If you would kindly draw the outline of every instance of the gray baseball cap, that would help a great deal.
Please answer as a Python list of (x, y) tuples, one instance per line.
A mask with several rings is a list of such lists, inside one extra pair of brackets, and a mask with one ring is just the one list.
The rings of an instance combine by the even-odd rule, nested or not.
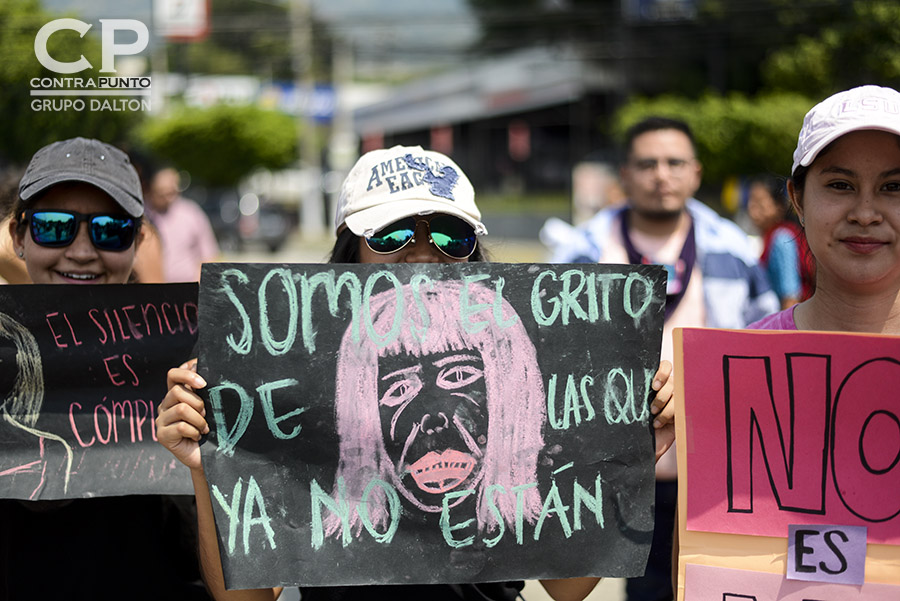
[(139, 177), (127, 154), (117, 148), (98, 140), (78, 137), (46, 145), (34, 154), (19, 184), (19, 197), (26, 201), (55, 185), (66, 182), (80, 182), (92, 185), (107, 193), (132, 217), (141, 217), (144, 212), (142, 189)]

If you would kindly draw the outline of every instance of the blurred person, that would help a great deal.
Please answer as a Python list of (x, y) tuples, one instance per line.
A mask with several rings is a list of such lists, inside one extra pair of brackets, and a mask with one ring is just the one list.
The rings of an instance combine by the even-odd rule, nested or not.
[(747, 209), (748, 215), (763, 237), (763, 246), (760, 262), (766, 270), (770, 282), (784, 309), (810, 297), (814, 288), (814, 265), (811, 260), (804, 232), (798, 223), (790, 218), (788, 201), (783, 182), (772, 176), (758, 176), (751, 181)]
[(184, 282), (199, 281), (202, 263), (217, 260), (219, 256), (219, 248), (209, 218), (198, 204), (181, 196), (180, 179), (179, 173), (174, 168), (163, 168), (155, 173), (150, 180), (148, 198), (148, 217), (158, 230), (162, 246), (164, 279), (168, 282)]
[[(189, 496), (133, 495), (44, 501), (0, 500), (0, 599), (125, 599), (155, 601), (160, 599), (201, 600), (209, 599), (199, 578), (192, 502)], [(18, 194), (10, 211), (9, 232), (17, 255), (34, 283), (75, 285), (124, 284), (131, 282), (134, 261), (143, 237), (142, 220), (144, 205), (139, 179), (125, 152), (98, 140), (75, 138), (48, 145), (35, 153), (18, 186)], [(43, 398), (41, 385), (28, 386), (29, 394), (9, 395), (0, 402), (0, 426), (6, 429), (3, 436), (33, 436), (43, 465), (36, 494), (40, 492), (54, 459), (67, 460), (45, 452), (45, 443), (51, 440), (68, 447), (62, 438), (36, 428)], [(61, 287), (57, 293), (64, 308), (67, 289)]]
[(133, 268), (134, 281), (138, 283), (166, 283), (164, 271), (162, 242), (158, 231), (150, 220), (144, 219), (142, 228), (144, 233), (143, 240), (137, 251)]
[(0, 283), (17, 284), (28, 283), (29, 279), (24, 264), (17, 257), (13, 245), (12, 238), (9, 233), (9, 217), (1, 218), (10, 214), (17, 197), (18, 183), (22, 174), (18, 169), (9, 169), (0, 176)]
[[(778, 308), (778, 301), (758, 263), (753, 245), (741, 229), (693, 197), (701, 183), (702, 167), (696, 156), (693, 134), (685, 122), (660, 117), (649, 117), (627, 131), (620, 174), (627, 199), (625, 206), (605, 209), (577, 229), (558, 221), (548, 221), (541, 233), (542, 240), (552, 248), (552, 262), (589, 262), (664, 265), (668, 272), (666, 316), (663, 336), (662, 359), (673, 360), (672, 332), (675, 327), (741, 328)], [(656, 522), (650, 558), (645, 576), (628, 580), (626, 590), (628, 601), (667, 601), (673, 598), (671, 560), (677, 493), (677, 468), (674, 452), (670, 451), (657, 462)]]
[[(417, 147), (398, 147), (373, 151), (361, 157), (344, 182), (335, 222), (337, 235), (329, 262), (380, 264), (403, 263), (457, 263), (487, 260), (479, 237), (487, 233), (474, 198), (474, 191), (463, 171), (444, 155)], [(207, 384), (196, 372), (196, 359), (169, 371), (169, 391), (161, 404), (157, 419), (158, 441), (190, 468), (197, 500), (201, 560), (206, 582), (217, 600), (271, 600), (279, 597), (281, 589), (226, 590), (209, 492), (199, 446), (202, 436), (209, 432), (204, 401), (194, 392)], [(515, 600), (524, 583), (506, 583), (321, 587), (301, 589), (304, 601), (375, 599), (448, 601), (458, 599)], [(655, 420), (657, 458), (667, 450), (674, 439), (671, 363), (663, 360), (651, 386), (657, 392), (651, 407)], [(581, 600), (596, 586), (597, 577), (541, 581), (551, 597), (560, 601)], [(388, 163), (428, 174), (421, 178), (410, 178), (414, 185), (391, 188), (392, 184), (378, 177), (379, 166)], [(351, 412), (356, 406), (361, 412), (372, 408), (361, 397), (356, 404), (348, 397), (337, 402), (336, 411)], [(430, 311), (449, 304), (445, 298), (429, 303)], [(529, 403), (538, 411), (534, 399), (515, 398), (516, 403)], [(344, 420), (344, 428), (362, 427), (349, 418)], [(376, 366), (357, 366), (360, 372), (371, 373)], [(539, 433), (534, 424), (524, 424), (524, 429)], [(440, 337), (453, 329), (449, 326), (433, 336)], [(353, 437), (345, 428), (341, 437)]]

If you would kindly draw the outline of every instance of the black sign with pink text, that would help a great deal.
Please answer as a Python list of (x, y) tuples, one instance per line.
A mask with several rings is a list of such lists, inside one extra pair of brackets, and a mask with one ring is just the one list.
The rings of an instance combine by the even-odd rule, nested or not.
[(157, 408), (166, 391), (166, 372), (189, 358), (198, 336), (197, 284), (168, 284), (164, 285), (110, 285), (94, 286), (32, 285), (0, 287), (0, 498), (39, 500), (136, 494), (188, 494), (192, 492), (188, 470), (156, 441), (155, 421)]

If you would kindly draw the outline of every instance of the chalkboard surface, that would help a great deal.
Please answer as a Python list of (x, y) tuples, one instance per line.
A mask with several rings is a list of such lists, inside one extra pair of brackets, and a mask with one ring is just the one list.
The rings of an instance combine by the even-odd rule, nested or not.
[(40, 500), (134, 494), (191, 494), (192, 490), (188, 471), (156, 441), (155, 422), (157, 408), (166, 391), (166, 371), (188, 359), (197, 339), (197, 284), (163, 285), (29, 285), (0, 287), (0, 498)]
[(310, 585), (473, 582), (594, 575), (629, 577), (643, 573), (653, 528), (654, 456), (648, 402), (652, 377), (658, 365), (665, 296), (665, 271), (653, 266), (459, 264), (455, 265), (294, 265), (208, 264), (203, 267), (200, 295), (200, 372), (210, 385), (204, 391), (211, 431), (201, 449), (213, 503), (228, 588), (246, 588), (287, 584)]

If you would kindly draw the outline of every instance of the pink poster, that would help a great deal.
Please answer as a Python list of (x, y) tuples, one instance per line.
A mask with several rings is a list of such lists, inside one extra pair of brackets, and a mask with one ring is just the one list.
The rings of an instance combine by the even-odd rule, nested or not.
[(781, 575), (757, 571), (723, 568), (701, 565), (687, 564), (684, 593), (684, 601), (810, 601), (814, 600), (855, 601), (895, 601), (900, 598), (900, 586), (872, 583), (867, 583), (860, 585), (842, 585), (786, 580)]
[(764, 332), (687, 329), (683, 330), (684, 414), (686, 432), (687, 530), (785, 537), (791, 524), (836, 524), (867, 527), (869, 543), (900, 544), (900, 339), (894, 337), (824, 333)]

